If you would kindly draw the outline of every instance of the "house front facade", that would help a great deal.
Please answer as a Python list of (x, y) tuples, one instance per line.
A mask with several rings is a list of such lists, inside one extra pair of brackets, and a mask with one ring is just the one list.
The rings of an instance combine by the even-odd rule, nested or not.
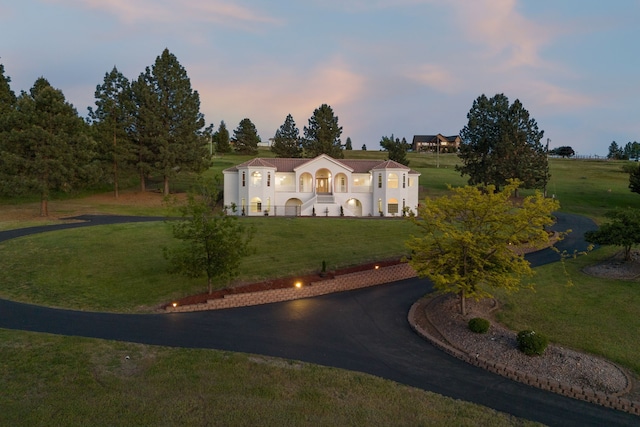
[(457, 152), (460, 146), (461, 140), (459, 135), (447, 136), (440, 134), (434, 135), (414, 135), (412, 143), (412, 149), (417, 152), (425, 151), (440, 152)]
[(399, 216), (409, 211), (416, 212), (418, 203), (418, 181), (420, 174), (406, 166), (390, 160), (352, 160), (336, 159), (324, 154), (312, 159), (286, 158), (256, 158), (223, 171), (224, 179), (224, 205), (237, 215), (314, 216)]

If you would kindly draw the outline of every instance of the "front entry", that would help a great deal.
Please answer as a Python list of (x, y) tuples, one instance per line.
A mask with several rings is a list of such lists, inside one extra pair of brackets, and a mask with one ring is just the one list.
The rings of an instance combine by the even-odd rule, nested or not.
[(331, 175), (329, 170), (325, 169), (321, 169), (316, 172), (316, 178), (315, 176), (316, 184), (316, 194), (330, 194), (331, 192), (330, 181)]

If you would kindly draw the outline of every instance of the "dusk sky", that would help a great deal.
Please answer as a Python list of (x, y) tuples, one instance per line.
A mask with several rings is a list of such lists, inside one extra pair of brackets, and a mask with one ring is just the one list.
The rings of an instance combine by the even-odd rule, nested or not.
[(225, 121), (231, 133), (245, 116), (253, 120), (263, 141), (273, 136), (289, 112), (301, 131), (316, 108), (325, 102), (332, 107), (343, 129), (342, 141), (351, 136), (354, 148), (378, 149), (381, 137), (392, 134), (410, 141), (415, 134), (457, 135), (467, 122), (466, 116), (478, 95), (503, 93), (512, 101), (519, 99), (537, 122), (551, 148), (569, 144), (580, 155), (606, 155), (610, 142), (640, 141), (640, 0), (531, 0), (527, 1), (505, 0), (179, 0), (0, 0), (0, 60), (15, 92), (29, 89), (40, 75), (61, 91), (83, 117), (94, 103), (95, 88), (114, 65), (132, 81), (167, 48), (178, 58), (199, 94), (207, 123)]

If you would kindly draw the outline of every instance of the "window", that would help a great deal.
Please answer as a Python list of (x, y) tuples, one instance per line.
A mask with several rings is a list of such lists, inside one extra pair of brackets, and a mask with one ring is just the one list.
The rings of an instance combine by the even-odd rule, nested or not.
[(378, 199), (378, 210), (381, 215), (383, 213), (382, 204), (382, 199)]
[(402, 187), (405, 188), (406, 188), (406, 176), (407, 175), (403, 174), (403, 182)]
[(267, 187), (270, 187), (271, 181), (271, 177), (270, 173), (268, 173), (267, 178)]
[(394, 173), (390, 173), (388, 174), (387, 183), (387, 188), (398, 188), (398, 175)]
[(243, 170), (242, 175), (242, 187), (245, 187), (246, 185), (246, 174)]
[(262, 179), (262, 174), (260, 171), (256, 171), (252, 173), (252, 183), (254, 186), (258, 186), (261, 185)]
[(392, 198), (388, 200), (388, 208), (387, 210), (389, 214), (396, 214), (399, 212), (398, 209), (398, 203), (397, 199)]
[(382, 188), (382, 174), (379, 174), (378, 177), (378, 188)]

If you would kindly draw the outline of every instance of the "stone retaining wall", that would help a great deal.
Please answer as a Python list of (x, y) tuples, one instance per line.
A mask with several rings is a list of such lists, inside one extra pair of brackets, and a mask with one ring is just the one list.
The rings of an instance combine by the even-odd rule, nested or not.
[(345, 291), (383, 284), (405, 279), (416, 277), (416, 273), (410, 265), (405, 263), (336, 276), (332, 279), (309, 283), (305, 283), (299, 288), (293, 287), (246, 293), (230, 294), (222, 298), (210, 300), (206, 303), (181, 306), (168, 306), (165, 311), (172, 312), (188, 312), (229, 308), (271, 303), (318, 296), (336, 292)]
[(640, 402), (584, 388), (569, 385), (547, 378), (542, 378), (531, 374), (523, 373), (502, 364), (490, 361), (483, 358), (471, 355), (446, 343), (435, 337), (419, 325), (415, 319), (419, 310), (424, 310), (431, 299), (425, 298), (412, 305), (408, 316), (409, 322), (414, 330), (434, 345), (449, 354), (463, 361), (494, 373), (525, 384), (573, 398), (637, 415), (640, 415)]

